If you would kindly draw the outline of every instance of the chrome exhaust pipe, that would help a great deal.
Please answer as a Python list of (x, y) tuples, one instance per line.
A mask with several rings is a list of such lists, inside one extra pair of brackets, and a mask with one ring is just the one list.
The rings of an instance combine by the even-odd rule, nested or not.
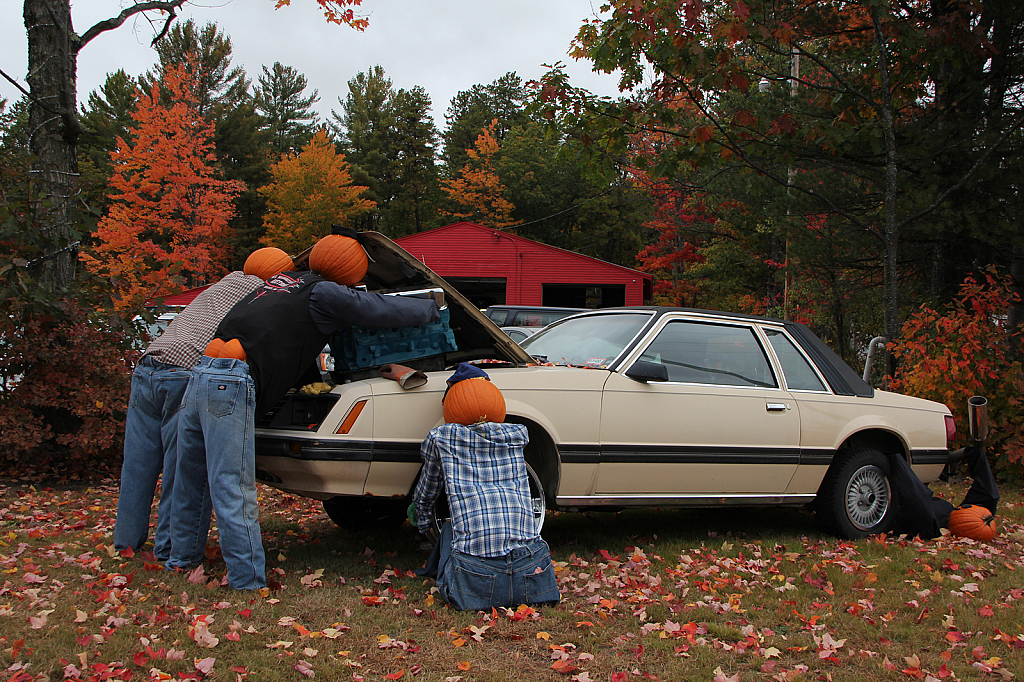
[(968, 401), (969, 434), (972, 442), (976, 444), (984, 443), (987, 439), (989, 432), (989, 424), (987, 410), (987, 399), (982, 396), (972, 396)]

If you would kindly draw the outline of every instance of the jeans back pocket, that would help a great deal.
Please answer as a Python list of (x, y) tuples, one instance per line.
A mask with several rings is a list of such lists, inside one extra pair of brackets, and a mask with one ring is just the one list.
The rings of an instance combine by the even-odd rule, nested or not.
[(210, 414), (217, 417), (223, 417), (231, 414), (241, 392), (245, 390), (244, 382), (235, 378), (210, 378), (207, 383), (207, 409)]

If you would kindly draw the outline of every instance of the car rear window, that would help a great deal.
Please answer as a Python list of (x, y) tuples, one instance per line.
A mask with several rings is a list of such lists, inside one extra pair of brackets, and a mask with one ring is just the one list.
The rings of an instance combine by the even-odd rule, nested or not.
[(785, 376), (787, 387), (790, 390), (827, 391), (825, 387), (803, 355), (799, 352), (793, 343), (779, 330), (765, 329), (766, 334), (782, 366), (782, 370)]

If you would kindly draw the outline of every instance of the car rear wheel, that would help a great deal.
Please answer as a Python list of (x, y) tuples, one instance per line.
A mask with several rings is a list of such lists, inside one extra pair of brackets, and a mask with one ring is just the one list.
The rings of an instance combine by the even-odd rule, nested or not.
[[(546, 512), (546, 505), (544, 489), (538, 477), (531, 466), (526, 465), (532, 507), (537, 525), (536, 529), (539, 534), (544, 524)], [(443, 491), (433, 505), (429, 536), (431, 542), (436, 542), (443, 524), (450, 519), (450, 511), (446, 495)]]
[(855, 451), (841, 461), (833, 463), (821, 486), (818, 495), (818, 514), (829, 531), (840, 537), (856, 539), (887, 532), (891, 529), (895, 516), (896, 505), (888, 460), (881, 452), (871, 448)]

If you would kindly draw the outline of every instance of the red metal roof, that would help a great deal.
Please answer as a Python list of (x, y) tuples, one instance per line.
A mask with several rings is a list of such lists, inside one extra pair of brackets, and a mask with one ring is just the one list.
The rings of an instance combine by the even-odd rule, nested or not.
[(618, 285), (625, 287), (625, 305), (642, 305), (650, 296), (652, 275), (570, 251), (469, 222), (458, 223), (396, 239), (397, 243), (443, 278), (490, 278), (501, 277), (506, 279), (506, 304), (541, 305), (543, 284), (565, 284), (595, 286)]
[[(170, 307), (185, 307), (190, 303), (203, 291), (213, 284), (187, 290), (180, 293), (167, 296), (163, 301), (163, 305)], [(157, 305), (155, 300), (148, 300), (145, 305), (151, 307)]]

